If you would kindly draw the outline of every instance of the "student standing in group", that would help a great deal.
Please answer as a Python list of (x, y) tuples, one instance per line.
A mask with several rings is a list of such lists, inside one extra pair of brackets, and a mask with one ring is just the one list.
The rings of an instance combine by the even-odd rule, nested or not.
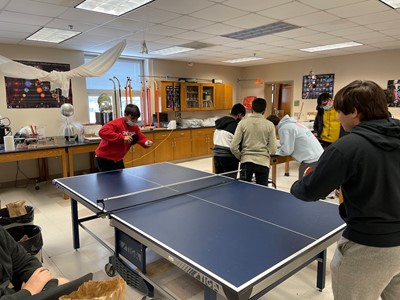
[(344, 136), (344, 131), (340, 124), (337, 111), (334, 109), (332, 96), (326, 92), (319, 95), (317, 101), (317, 114), (314, 123), (314, 134), (318, 139), (323, 147), (324, 148), (328, 147), (332, 143), (339, 139), (343, 134)]
[(303, 177), (305, 170), (309, 167), (313, 169), (316, 165), (318, 160), (323, 152), (324, 151), (320, 143), (310, 130), (305, 126), (288, 115), (286, 115), (281, 119), (273, 114), (266, 118), (271, 121), (276, 127), (278, 131), (279, 141), (280, 146), (275, 154), (282, 156), (291, 156), (300, 163), (299, 170), (299, 180)]
[(123, 159), (129, 150), (131, 146), (137, 143), (143, 147), (147, 148), (152, 146), (153, 142), (146, 137), (141, 131), (137, 123), (140, 113), (139, 107), (133, 104), (128, 104), (125, 109), (124, 116), (111, 121), (102, 126), (102, 127), (99, 131), (99, 135), (102, 139), (95, 152), (96, 154), (96, 160), (99, 171), (106, 171), (122, 169), (125, 167), (124, 164)]
[(231, 148), (232, 153), (240, 160), (240, 179), (250, 182), (255, 174), (256, 183), (262, 185), (268, 185), (268, 181), (270, 162), (270, 157), (277, 149), (277, 143), (274, 125), (266, 119), (264, 115), (266, 108), (266, 100), (261, 98), (255, 98), (252, 103), (252, 114), (247, 117), (240, 122), (237, 127), (232, 141)]
[(245, 108), (242, 104), (238, 103), (232, 106), (232, 108), (229, 116), (225, 116), (218, 119), (215, 122), (216, 127), (213, 138), (214, 148), (213, 146), (214, 156), (214, 170), (216, 174), (226, 173), (229, 172), (229, 173), (225, 175), (236, 179), (239, 163), (240, 161), (231, 153), (230, 147), (235, 131), (240, 120), (245, 116), (246, 112)]
[(339, 213), (347, 225), (339, 242), (331, 263), (332, 287), (335, 300), (348, 300), (371, 299), (400, 300), (400, 183), (400, 121), (388, 117), (387, 101), (384, 91), (374, 82), (357, 80), (342, 88), (335, 96), (334, 106), (337, 111), (340, 122), (348, 134), (329, 146), (322, 155), (316, 167), (311, 173), (292, 185), (291, 192), (294, 196), (305, 201), (316, 201), (325, 196), (336, 187), (341, 186), (344, 201), (339, 207)]

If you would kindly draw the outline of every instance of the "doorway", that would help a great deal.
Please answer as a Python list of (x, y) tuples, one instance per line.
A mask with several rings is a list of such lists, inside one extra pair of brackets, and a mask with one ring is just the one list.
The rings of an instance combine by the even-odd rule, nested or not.
[(292, 115), (293, 93), (293, 81), (283, 81), (281, 82), (269, 82), (265, 83), (264, 88), (264, 92), (265, 98), (267, 102), (267, 115), (274, 114), (281, 118), (287, 114), (290, 116)]

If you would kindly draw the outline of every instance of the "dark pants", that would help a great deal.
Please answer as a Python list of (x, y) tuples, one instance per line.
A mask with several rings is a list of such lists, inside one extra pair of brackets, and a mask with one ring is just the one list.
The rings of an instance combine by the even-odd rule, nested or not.
[(258, 165), (250, 162), (246, 163), (242, 163), (241, 166), (240, 175), (240, 179), (246, 181), (251, 182), (252, 180), (253, 175), (254, 173), (256, 179), (256, 183), (262, 185), (267, 186), (268, 184), (269, 168), (265, 166)]
[(222, 156), (214, 156), (214, 170), (216, 174), (218, 174), (230, 172), (229, 174), (223, 174), (226, 176), (231, 177), (235, 179), (237, 178), (237, 173), (239, 165), (239, 160), (234, 157)]
[(100, 172), (116, 170), (123, 169), (125, 168), (123, 160), (117, 161), (110, 160), (102, 158), (96, 156), (97, 167)]

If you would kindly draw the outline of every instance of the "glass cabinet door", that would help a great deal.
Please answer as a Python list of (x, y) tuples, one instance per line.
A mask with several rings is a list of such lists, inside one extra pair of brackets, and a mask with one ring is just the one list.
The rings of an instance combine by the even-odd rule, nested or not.
[(211, 110), (214, 109), (215, 92), (214, 85), (212, 85), (202, 84), (202, 90), (201, 109), (203, 110), (207, 110), (207, 109)]
[(183, 93), (183, 108), (187, 110), (196, 110), (200, 109), (200, 85), (198, 84), (192, 84), (184, 83), (183, 86), (184, 86)]

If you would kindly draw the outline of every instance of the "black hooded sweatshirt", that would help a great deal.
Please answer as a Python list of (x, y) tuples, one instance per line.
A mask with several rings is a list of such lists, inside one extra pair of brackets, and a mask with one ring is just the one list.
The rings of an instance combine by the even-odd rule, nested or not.
[(339, 207), (339, 213), (347, 225), (343, 236), (351, 241), (368, 246), (383, 247), (400, 246), (400, 121), (389, 118), (362, 122), (353, 128), (351, 132), (329, 146), (319, 159), (317, 167), (307, 176), (291, 185), (291, 193), (296, 197), (305, 201), (316, 201), (326, 196), (338, 186), (342, 186), (344, 202)]
[(240, 120), (229, 116), (225, 116), (216, 120), (215, 125), (216, 123), (216, 129), (214, 133), (214, 137), (213, 141), (214, 145), (214, 156), (222, 156), (235, 157), (230, 150), (230, 146), (237, 126)]

